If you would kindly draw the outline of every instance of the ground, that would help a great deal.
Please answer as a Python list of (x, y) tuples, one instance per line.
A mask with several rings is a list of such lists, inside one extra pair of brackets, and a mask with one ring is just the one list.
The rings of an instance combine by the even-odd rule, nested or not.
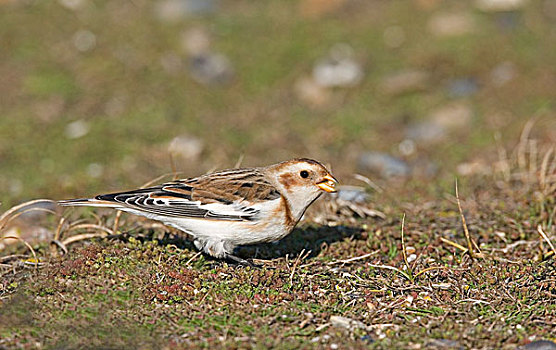
[[(555, 216), (556, 206), (555, 27), (556, 9), (553, 1), (530, 2), (502, 12), (483, 7), (484, 2), (430, 1), (220, 1), (205, 14), (189, 13), (174, 18), (155, 2), (17, 1), (0, 1), (1, 39), (6, 50), (1, 50), (0, 187), (0, 237), (16, 236), (20, 239), (0, 239), (0, 348), (149, 348), (514, 349), (539, 339), (556, 340)], [(200, 255), (184, 234), (154, 222), (108, 210), (55, 208), (52, 201), (138, 187), (150, 181), (193, 175), (238, 165), (262, 165), (299, 156), (310, 156), (326, 162), (343, 185), (340, 196), (326, 195), (313, 205), (293, 233), (278, 243), (238, 248), (238, 255), (252, 259), (260, 267), (241, 266)], [(348, 44), (365, 75), (353, 86), (321, 87), (309, 84), (313, 70), (337, 43)], [(198, 78), (189, 41), (195, 31), (209, 33), (211, 50), (225, 55), (234, 69), (229, 78), (211, 82)], [(393, 156), (376, 167), (364, 161), (370, 153)], [(49, 199), (19, 208), (13, 206), (38, 198)]]

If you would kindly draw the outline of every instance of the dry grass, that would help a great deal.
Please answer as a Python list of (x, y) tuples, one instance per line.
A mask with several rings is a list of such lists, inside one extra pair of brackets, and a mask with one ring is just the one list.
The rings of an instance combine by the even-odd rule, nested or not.
[[(11, 244), (0, 264), (2, 278), (0, 294), (6, 316), (21, 312), (17, 307), (30, 310), (26, 317), (32, 321), (15, 333), (9, 325), (0, 329), (8, 344), (22, 344), (21, 334), (49, 346), (61, 345), (65, 336), (71, 346), (83, 346), (84, 327), (89, 327), (91, 334), (109, 334), (95, 346), (110, 346), (109, 338), (116, 335), (97, 325), (114, 319), (139, 336), (135, 340), (125, 336), (116, 336), (118, 344), (169, 344), (174, 347), (244, 347), (248, 342), (281, 347), (276, 339), (287, 338), (291, 346), (320, 346), (343, 343), (350, 347), (420, 347), (438, 340), (475, 348), (505, 348), (505, 344), (519, 344), (535, 337), (547, 337), (556, 329), (554, 250), (553, 244), (554, 226), (549, 213), (553, 213), (554, 163), (553, 149), (523, 137), (508, 163), (510, 177), (497, 191), (466, 187), (466, 193), (493, 199), (479, 207), (471, 201), (460, 198), (458, 182), (455, 187), (455, 199), (439, 205), (433, 197), (420, 204), (404, 205), (402, 220), (395, 219), (401, 209), (394, 193), (373, 202), (350, 202), (330, 197), (317, 203), (307, 215), (303, 226), (278, 244), (243, 248), (241, 254), (266, 258), (254, 260), (264, 265), (254, 270), (211, 260), (196, 252), (180, 234), (148, 220), (110, 211), (70, 210), (61, 217), (47, 209), (58, 220), (52, 222), (53, 241), (31, 243), (16, 237), (33, 256)], [(2, 230), (15, 221), (37, 200), (10, 209), (1, 216)], [(5, 303), (23, 292), (33, 301), (30, 309), (23, 300), (8, 310)], [(522, 218), (524, 208), (538, 205), (536, 215), (526, 220)], [(499, 210), (495, 202), (501, 197), (517, 206)], [(64, 329), (69, 322), (83, 338), (69, 337)], [(53, 321), (45, 325), (40, 315), (47, 315)], [(467, 247), (456, 243), (458, 236), (465, 239)], [(483, 332), (509, 335), (484, 337)], [(482, 177), (479, 182), (498, 181), (494, 178)], [(79, 308), (75, 311), (67, 311), (73, 303)], [(545, 243), (551, 248), (548, 252), (541, 249)], [(533, 195), (523, 202), (523, 193)], [(527, 187), (513, 190), (516, 183)], [(193, 321), (202, 316), (203, 323)], [(63, 304), (68, 297), (72, 304)]]

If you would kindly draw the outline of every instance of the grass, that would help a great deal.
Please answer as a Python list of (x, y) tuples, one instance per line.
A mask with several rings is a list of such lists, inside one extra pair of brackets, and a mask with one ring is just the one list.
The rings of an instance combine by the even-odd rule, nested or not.
[[(26, 259), (15, 255), (2, 261), (8, 268), (2, 274), (3, 300), (1, 316), (3, 346), (88, 348), (132, 346), (142, 348), (169, 346), (180, 348), (201, 347), (269, 347), (288, 348), (333, 346), (337, 344), (351, 348), (415, 347), (451, 341), (466, 348), (512, 348), (533, 339), (551, 338), (556, 326), (553, 253), (538, 234), (537, 225), (552, 233), (554, 227), (535, 213), (523, 212), (532, 204), (511, 196), (517, 193), (509, 187), (477, 187), (468, 195), (469, 185), (455, 197), (440, 201), (425, 197), (422, 204), (412, 205), (401, 220), (387, 213), (398, 209), (389, 199), (376, 199), (375, 204), (386, 209), (386, 219), (345, 217), (322, 201), (309, 215), (307, 222), (278, 244), (241, 248), (240, 254), (264, 258), (262, 268), (242, 267), (208, 259), (196, 253), (191, 244), (176, 232), (152, 224), (129, 216), (120, 217), (120, 232), (131, 232), (100, 239), (84, 239), (68, 244), (66, 255), (57, 247), (39, 245), (34, 248), (43, 264), (38, 271), (20, 263)], [(465, 238), (461, 218), (468, 233), (481, 247), (481, 254), (464, 247)], [(113, 227), (114, 214), (108, 212), (92, 220), (105, 227)], [(309, 223), (323, 219), (344, 222), (346, 226), (322, 227)], [(537, 176), (525, 178), (532, 192), (541, 188)], [(484, 196), (501, 199), (505, 202), (471, 203)], [(60, 232), (61, 240), (78, 235), (67, 227)], [(335, 316), (348, 317), (353, 326), (339, 325)], [(66, 218), (69, 225), (84, 214), (78, 211)], [(477, 178), (481, 184), (496, 181), (494, 176)], [(407, 252), (415, 250), (416, 258), (409, 262)], [(554, 208), (553, 197), (545, 207)], [(513, 167), (512, 175), (520, 173), (521, 169)]]
[[(3, 214), (0, 219), (0, 348), (372, 348), (435, 348), (513, 349), (536, 339), (552, 339), (556, 331), (556, 297), (554, 257), (556, 204), (555, 154), (553, 21), (543, 4), (534, 2), (513, 13), (482, 13), (470, 3), (413, 1), (348, 1), (332, 12), (316, 17), (302, 15), (303, 1), (221, 1), (217, 12), (172, 23), (156, 18), (154, 1), (97, 2), (72, 11), (56, 2), (6, 2), (0, 3), (0, 32), (5, 50), (0, 50), (0, 201)], [(341, 183), (364, 186), (371, 199), (365, 203), (346, 203), (327, 196), (313, 205), (302, 224), (280, 243), (239, 248), (238, 255), (256, 258), (263, 268), (240, 267), (201, 256), (184, 236), (171, 229), (130, 215), (91, 209), (56, 211), (43, 201), (41, 210), (16, 206), (34, 198), (63, 199), (137, 187), (156, 177), (177, 170), (187, 177), (236, 164), (261, 165), (298, 156), (309, 156), (328, 162)], [(330, 90), (331, 102), (320, 107), (307, 106), (295, 96), (294, 86), (300, 77), (310, 75), (313, 65), (337, 43), (349, 43), (366, 74), (359, 87)], [(228, 85), (206, 87), (191, 79), (180, 38), (191, 28), (205, 28), (211, 36), (212, 48), (228, 56), (236, 74)], [(427, 120), (433, 110), (455, 102), (467, 105), (474, 115), (469, 124), (450, 132), (440, 144), (417, 144), (416, 153), (402, 157), (399, 147), (408, 126)], [(358, 155), (367, 150), (388, 152), (418, 166), (431, 162), (439, 171), (398, 181), (366, 173), (356, 178)], [(431, 16), (444, 12), (464, 13), (474, 20), (474, 31), (455, 37), (437, 37), (427, 30)], [(398, 95), (382, 92), (382, 80), (402, 70), (420, 70), (429, 73), (429, 83), (421, 90)], [(204, 142), (200, 159), (169, 158), (168, 142), (180, 135), (193, 135)], [(454, 79), (473, 79), (479, 88), (466, 97), (454, 97), (447, 88)], [(514, 65), (513, 78), (501, 86), (493, 82), (492, 70), (505, 61)], [(96, 45), (85, 53), (74, 48), (75, 33), (84, 30), (94, 33)], [(89, 126), (88, 134), (76, 139), (67, 138), (66, 125), (79, 120)], [(383, 33), (395, 25), (405, 38), (398, 48), (387, 45)], [(463, 162), (479, 167), (467, 175), (459, 170)], [(176, 57), (174, 71), (160, 63)], [(372, 187), (361, 180), (367, 176), (372, 180)]]

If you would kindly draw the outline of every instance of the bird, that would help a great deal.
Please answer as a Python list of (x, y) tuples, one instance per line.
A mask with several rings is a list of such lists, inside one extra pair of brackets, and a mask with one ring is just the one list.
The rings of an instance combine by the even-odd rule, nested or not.
[(197, 249), (216, 259), (226, 259), (237, 263), (252, 264), (248, 261), (234, 255), (234, 249), (239, 246), (278, 241), (291, 233), (309, 206), (325, 192), (332, 193), (337, 191), (338, 181), (322, 163), (308, 158), (298, 158), (262, 167), (228, 169), (190, 178), (176, 180), (151, 187), (121, 192), (97, 195), (93, 198), (84, 198), (59, 201), (61, 206), (81, 206), (106, 207), (156, 220), (182, 231), (191, 236)]

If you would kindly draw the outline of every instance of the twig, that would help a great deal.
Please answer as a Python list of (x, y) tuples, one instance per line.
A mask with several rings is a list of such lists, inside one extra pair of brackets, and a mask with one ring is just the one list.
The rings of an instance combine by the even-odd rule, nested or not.
[(115, 217), (113, 226), (112, 231), (115, 234), (117, 234), (118, 231), (119, 221), (122, 214), (122, 211), (118, 210)]
[(500, 170), (502, 171), (505, 182), (509, 182), (511, 175), (510, 167), (506, 150), (501, 144), (501, 136), (500, 132), (497, 131), (494, 136), (497, 147), (498, 153), (499, 162), (502, 166)]
[(181, 172), (169, 172), (171, 173), (166, 173), (159, 176), (149, 181), (141, 186), (140, 188), (145, 188), (155, 183), (168, 176), (175, 176), (183, 173)]
[(525, 245), (525, 244), (529, 245), (538, 243), (535, 241), (530, 241), (520, 240), (507, 245), (503, 248), (493, 248), (492, 251), (498, 251), (502, 252), (506, 254), (511, 250), (520, 245)]
[(202, 252), (198, 252), (186, 262), (185, 265), (188, 265), (194, 260), (202, 254)]
[(66, 246), (61, 242), (57, 239), (55, 239), (51, 241), (51, 243), (57, 245), (63, 252), (65, 256), (68, 252), (68, 250)]
[(447, 267), (441, 266), (438, 266), (434, 267), (429, 267), (422, 270), (415, 274), (414, 279), (415, 279), (420, 275), (430, 271), (436, 270), (447, 269)]
[(406, 266), (407, 270), (410, 275), (412, 275), (412, 271), (409, 265), (408, 258), (407, 260), (407, 255), (405, 243), (404, 234), (405, 218), (406, 214), (404, 213), (402, 218), (401, 231), (401, 235), (402, 251), (404, 262)]
[(354, 178), (363, 182), (370, 186), (372, 188), (379, 193), (383, 193), (383, 189), (372, 181), (369, 178), (359, 174), (353, 174)]
[(360, 256), (349, 258), (349, 259), (333, 261), (328, 263), (327, 265), (344, 264), (345, 264), (360, 260), (365, 259), (378, 253), (381, 250), (377, 250)]
[(170, 151), (169, 153), (169, 157), (170, 165), (173, 175), (173, 178), (171, 179), (176, 180), (178, 177), (178, 173), (176, 169), (176, 167), (173, 155)]
[(412, 280), (410, 276), (401, 270), (395, 267), (390, 266), (386, 265), (381, 265), (369, 264), (368, 266), (375, 268), (386, 269), (388, 269), (396, 272), (400, 274), (410, 281)]
[(0, 230), (4, 228), (6, 224), (14, 218), (20, 215), (25, 212), (36, 210), (37, 211), (47, 211), (53, 213), (51, 210), (43, 208), (30, 208), (26, 210), (21, 213), (19, 213), (13, 217), (12, 216), (14, 213), (21, 209), (34, 204), (43, 202), (54, 203), (54, 201), (47, 199), (39, 199), (35, 200), (29, 201), (13, 207), (8, 210), (0, 216)]
[(113, 235), (114, 233), (112, 230), (106, 227), (100, 225), (92, 224), (77, 224), (79, 225), (74, 225), (69, 228), (68, 232), (69, 232), (81, 229), (94, 230), (98, 230), (103, 231), (110, 235)]
[[(547, 186), (547, 182), (546, 178), (548, 173), (548, 168), (549, 160), (551, 155), (554, 150), (554, 147), (551, 147), (545, 154), (542, 161), (541, 165), (541, 169), (539, 175), (539, 182), (541, 189), (541, 190), (545, 190)], [(556, 161), (552, 162), (556, 164)]]
[(485, 301), (476, 299), (468, 298), (470, 299), (463, 299), (456, 302), (456, 304), (467, 302), (472, 302), (476, 304), (480, 304), (481, 303), (485, 304), (490, 305), (490, 302)]
[(450, 245), (454, 247), (463, 251), (463, 253), (465, 253), (469, 250), (468, 249), (455, 242), (453, 242), (443, 237), (440, 237), (440, 239), (441, 241)]
[(526, 171), (526, 155), (527, 141), (529, 137), (531, 131), (536, 121), (536, 117), (532, 117), (534, 118), (529, 119), (525, 125), (520, 136), (520, 140), (518, 146), (517, 153), (518, 161), (518, 165), (521, 171)]
[(293, 278), (297, 267), (300, 262), (301, 261), (305, 259), (311, 252), (311, 250), (309, 250), (305, 255), (305, 249), (303, 249), (298, 256), (294, 263), (291, 274), (290, 275), (290, 287), (293, 287)]
[(234, 168), (239, 168), (242, 163), (244, 158), (244, 154), (242, 152), (239, 157), (234, 166)]
[[(38, 262), (38, 259), (34, 249), (33, 250), (32, 246), (23, 239), (19, 237), (15, 236), (3, 236), (5, 237), (0, 237), (0, 241), (7, 239), (15, 239), (20, 241), (24, 243), (26, 246), (31, 252), (35, 261)], [(38, 269), (38, 265), (36, 265), (35, 268)]]
[(105, 233), (90, 233), (88, 234), (83, 234), (72, 236), (68, 238), (61, 243), (65, 246), (66, 246), (72, 243), (83, 240), (99, 237), (105, 237), (108, 235)]
[(541, 225), (540, 224), (537, 226), (537, 230), (541, 236), (548, 244), (551, 247), (552, 251), (556, 257), (556, 250), (554, 246), (546, 234), (543, 230)]
[(53, 240), (55, 241), (59, 241), (62, 229), (66, 219), (62, 216), (63, 217), (60, 217), (59, 223), (56, 230)]
[(469, 232), (463, 212), (459, 196), (457, 179), (456, 178), (455, 185), (455, 191), (458, 208), (462, 222), (463, 227), (466, 239), (468, 252), (469, 256), (473, 259), (477, 257), (483, 257), (479, 255), (481, 254), (481, 253), (477, 246), (475, 245), (479, 251), (477, 255), (473, 252), (473, 245)]
[(532, 139), (528, 141), (529, 147), (529, 176), (533, 177), (537, 169), (538, 152), (537, 147), (537, 141)]
[[(2, 263), (6, 261), (8, 261), (12, 259), (23, 258), (27, 257), (27, 255), (21, 254), (15, 254), (11, 255), (0, 257), (0, 263)], [(9, 266), (11, 266), (10, 264)]]

